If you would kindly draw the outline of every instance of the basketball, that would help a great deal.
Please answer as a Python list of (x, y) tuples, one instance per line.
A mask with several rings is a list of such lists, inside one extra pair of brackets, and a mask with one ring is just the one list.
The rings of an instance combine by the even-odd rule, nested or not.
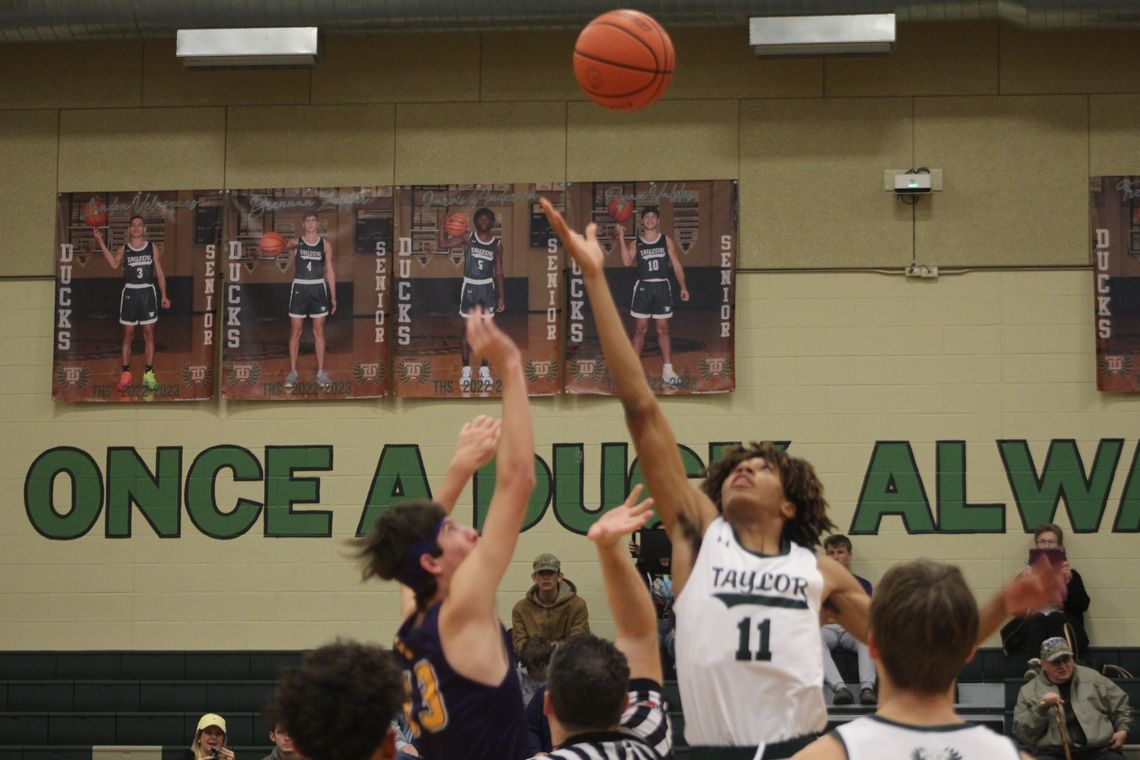
[(100, 199), (92, 198), (87, 203), (83, 211), (83, 221), (88, 227), (95, 228), (105, 226), (108, 220), (108, 212), (104, 203)]
[(259, 247), (262, 252), (269, 256), (276, 256), (284, 250), (285, 246), (285, 239), (279, 232), (273, 231), (268, 231), (262, 235), (259, 243)]
[(608, 212), (612, 219), (619, 223), (627, 221), (633, 215), (633, 204), (628, 198), (622, 197), (618, 197), (611, 200), (608, 205)]
[(443, 226), (446, 233), (449, 237), (458, 237), (467, 232), (468, 227), (466, 217), (462, 214), (457, 212), (448, 215), (445, 219)]
[(675, 66), (674, 48), (668, 33), (650, 16), (639, 11), (624, 9), (604, 13), (593, 20), (580, 32), (573, 54), (573, 67), (576, 79), (587, 96), (597, 104), (614, 111), (632, 111), (645, 107), (658, 99), (672, 80)]

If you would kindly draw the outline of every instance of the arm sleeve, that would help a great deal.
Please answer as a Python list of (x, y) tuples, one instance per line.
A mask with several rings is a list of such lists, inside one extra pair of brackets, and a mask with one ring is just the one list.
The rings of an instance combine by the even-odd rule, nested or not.
[(519, 610), (519, 606), (517, 603), (512, 611), (511, 642), (516, 656), (520, 653), (522, 647), (529, 637), (526, 630), (522, 614)]
[(673, 749), (671, 724), (660, 684), (648, 679), (632, 679), (630, 684), (629, 703), (621, 719), (622, 730), (636, 736), (655, 749), (659, 757), (672, 757)]
[(580, 605), (575, 609), (568, 636), (590, 633), (589, 624), (588, 607), (584, 600), (579, 597)]
[(1048, 726), (1048, 713), (1038, 709), (1038, 702), (1033, 691), (1028, 688), (1023, 688), (1019, 694), (1014, 710), (1013, 723), (1013, 734), (1025, 745), (1035, 745), (1044, 735)]
[(1115, 731), (1123, 730), (1127, 732), (1131, 730), (1133, 721), (1128, 696), (1122, 689), (1110, 680), (1106, 680), (1105, 697), (1105, 706), (1108, 711), (1109, 719), (1113, 726)]
[(1071, 578), (1067, 586), (1067, 595), (1063, 607), (1065, 612), (1070, 613), (1082, 613), (1087, 611), (1091, 600), (1086, 590), (1081, 577), (1077, 571), (1073, 570), (1071, 574)]

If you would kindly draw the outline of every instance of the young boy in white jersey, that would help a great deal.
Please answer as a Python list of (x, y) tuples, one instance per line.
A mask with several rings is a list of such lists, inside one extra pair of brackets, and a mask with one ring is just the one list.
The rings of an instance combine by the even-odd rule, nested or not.
[(985, 758), (989, 760), (1030, 760), (1013, 741), (982, 726), (967, 724), (954, 711), (954, 685), (958, 671), (975, 653), (980, 618), (975, 600), (957, 567), (920, 559), (890, 569), (881, 581), (871, 602), (869, 650), (879, 667), (880, 682), (879, 707), (873, 716), (862, 717), (844, 724), (795, 755), (794, 760), (911, 760), (915, 758)]
[[(819, 625), (822, 613), (865, 642), (870, 599), (849, 571), (829, 557), (813, 555), (822, 532), (831, 527), (822, 488), (810, 464), (777, 451), (771, 444), (737, 447), (711, 466), (701, 491), (690, 485), (672, 430), (645, 379), (640, 362), (625, 335), (604, 275), (604, 254), (597, 241), (595, 224), (588, 225), (585, 236), (572, 232), (552, 205), (541, 201), (547, 217), (580, 269), (593, 309), (603, 349), (649, 489), (673, 546), (672, 572), (675, 599), (677, 672), (691, 758), (787, 758), (814, 740), (826, 724)], [(985, 605), (978, 641), (995, 631), (1006, 616), (1034, 606), (1035, 600), (1059, 598), (1062, 579), (1043, 562), (1031, 575), (1020, 577)]]

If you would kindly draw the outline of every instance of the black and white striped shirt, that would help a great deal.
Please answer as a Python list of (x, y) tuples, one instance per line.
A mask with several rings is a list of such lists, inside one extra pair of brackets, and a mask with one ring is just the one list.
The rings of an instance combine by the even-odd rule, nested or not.
[(669, 760), (673, 755), (672, 726), (660, 684), (646, 679), (635, 679), (630, 682), (629, 705), (622, 716), (620, 730), (616, 732), (601, 732), (575, 735), (549, 753), (548, 757), (564, 760)]

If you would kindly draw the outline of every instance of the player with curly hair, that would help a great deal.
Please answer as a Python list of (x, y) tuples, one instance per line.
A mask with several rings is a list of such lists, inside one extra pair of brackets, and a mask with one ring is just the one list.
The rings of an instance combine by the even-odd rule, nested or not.
[[(582, 272), (603, 348), (646, 481), (673, 546), (672, 568), (676, 630), (676, 664), (690, 758), (730, 757), (787, 758), (814, 740), (828, 721), (823, 696), (821, 620), (825, 615), (863, 642), (867, 637), (870, 598), (849, 571), (830, 557), (815, 555), (822, 532), (832, 527), (822, 486), (809, 462), (785, 454), (769, 443), (734, 448), (711, 468), (701, 490), (690, 484), (671, 427), (646, 380), (639, 358), (628, 340), (604, 275), (604, 256), (591, 223), (584, 236), (571, 231), (561, 215), (543, 199), (546, 216)], [(995, 631), (1004, 617), (1038, 592), (1044, 599), (1056, 591), (1056, 582), (1037, 575), (988, 603), (980, 639)]]

